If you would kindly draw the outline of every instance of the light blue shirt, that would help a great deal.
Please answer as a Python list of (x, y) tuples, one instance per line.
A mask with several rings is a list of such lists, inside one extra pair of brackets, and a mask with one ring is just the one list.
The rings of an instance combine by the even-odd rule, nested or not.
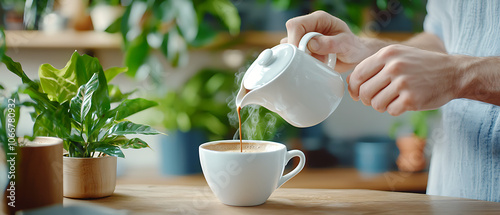
[[(434, 139), (427, 190), (427, 194), (467, 198), (500, 202), (500, 107), (477, 101), (465, 99), (455, 99), (442, 107), (442, 129)], [(449, 54), (479, 56), (500, 56), (500, 1), (496, 0), (429, 0), (427, 6), (427, 15), (424, 24), (424, 30), (437, 35), (442, 39)]]

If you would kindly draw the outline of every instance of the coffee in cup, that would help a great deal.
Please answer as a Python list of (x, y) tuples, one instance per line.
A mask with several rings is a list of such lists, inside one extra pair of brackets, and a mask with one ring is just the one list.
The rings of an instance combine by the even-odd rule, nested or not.
[[(225, 140), (221, 141), (215, 141), (202, 144), (199, 148), (200, 156), (200, 160), (203, 172), (209, 186), (220, 201), (225, 204), (235, 206), (251, 206), (263, 204), (267, 200), (274, 190), (278, 188), (301, 171), (305, 164), (305, 156), (300, 150), (293, 150), (287, 151), (285, 145), (276, 142), (266, 141), (246, 140), (242, 141), (242, 153), (240, 146), (240, 140)], [(283, 176), (284, 169), (286, 165), (293, 157), (299, 157), (301, 162), (290, 172)]]

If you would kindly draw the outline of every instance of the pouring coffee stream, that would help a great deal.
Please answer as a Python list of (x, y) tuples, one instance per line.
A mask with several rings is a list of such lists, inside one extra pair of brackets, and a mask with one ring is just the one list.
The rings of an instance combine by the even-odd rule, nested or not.
[(339, 73), (334, 71), (336, 57), (333, 53), (330, 59), (329, 65), (324, 64), (307, 53), (307, 44), (312, 37), (323, 35), (316, 32), (310, 32), (303, 36), (299, 43), (299, 47), (289, 44), (281, 44), (269, 49), (264, 50), (252, 64), (245, 74), (236, 98), (236, 104), (239, 121), (240, 146), (242, 150), (241, 108), (247, 105), (256, 104), (264, 107), (278, 114), (286, 121), (290, 124), (296, 127), (311, 127), (325, 120), (338, 106), (344, 94), (344, 83)]

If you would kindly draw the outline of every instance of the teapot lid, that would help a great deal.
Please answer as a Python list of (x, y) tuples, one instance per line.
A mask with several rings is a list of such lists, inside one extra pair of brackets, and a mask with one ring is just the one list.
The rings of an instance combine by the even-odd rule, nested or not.
[(246, 72), (243, 79), (243, 86), (247, 89), (252, 90), (260, 87), (268, 83), (284, 71), (288, 66), (293, 58), (295, 49), (293, 45), (289, 44), (281, 44), (269, 49), (264, 50), (252, 64)]

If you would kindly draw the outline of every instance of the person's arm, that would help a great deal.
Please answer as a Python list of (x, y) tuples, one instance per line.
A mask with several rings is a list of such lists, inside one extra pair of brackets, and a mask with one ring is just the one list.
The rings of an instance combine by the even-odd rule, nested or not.
[(459, 77), (457, 86), (458, 88), (457, 98), (464, 98), (476, 100), (500, 106), (500, 57), (483, 57), (461, 56), (454, 56), (456, 64), (456, 69)]
[[(337, 62), (335, 70), (339, 72), (344, 72), (352, 70), (355, 66), (368, 57), (374, 54), (382, 48), (392, 44), (396, 44), (398, 42), (382, 40), (374, 38), (358, 37), (352, 33), (345, 22), (323, 11), (316, 11), (310, 14), (293, 18), (287, 21), (286, 25), (288, 37), (282, 39), (281, 43), (289, 43), (298, 46), (301, 37), (309, 32), (318, 32), (325, 35), (312, 38), (308, 44), (308, 48), (312, 53), (313, 56), (321, 61), (326, 62), (328, 54), (333, 53), (337, 53)], [(437, 36), (427, 33), (420, 33), (402, 44), (427, 50), (445, 53), (446, 51), (442, 42)]]

